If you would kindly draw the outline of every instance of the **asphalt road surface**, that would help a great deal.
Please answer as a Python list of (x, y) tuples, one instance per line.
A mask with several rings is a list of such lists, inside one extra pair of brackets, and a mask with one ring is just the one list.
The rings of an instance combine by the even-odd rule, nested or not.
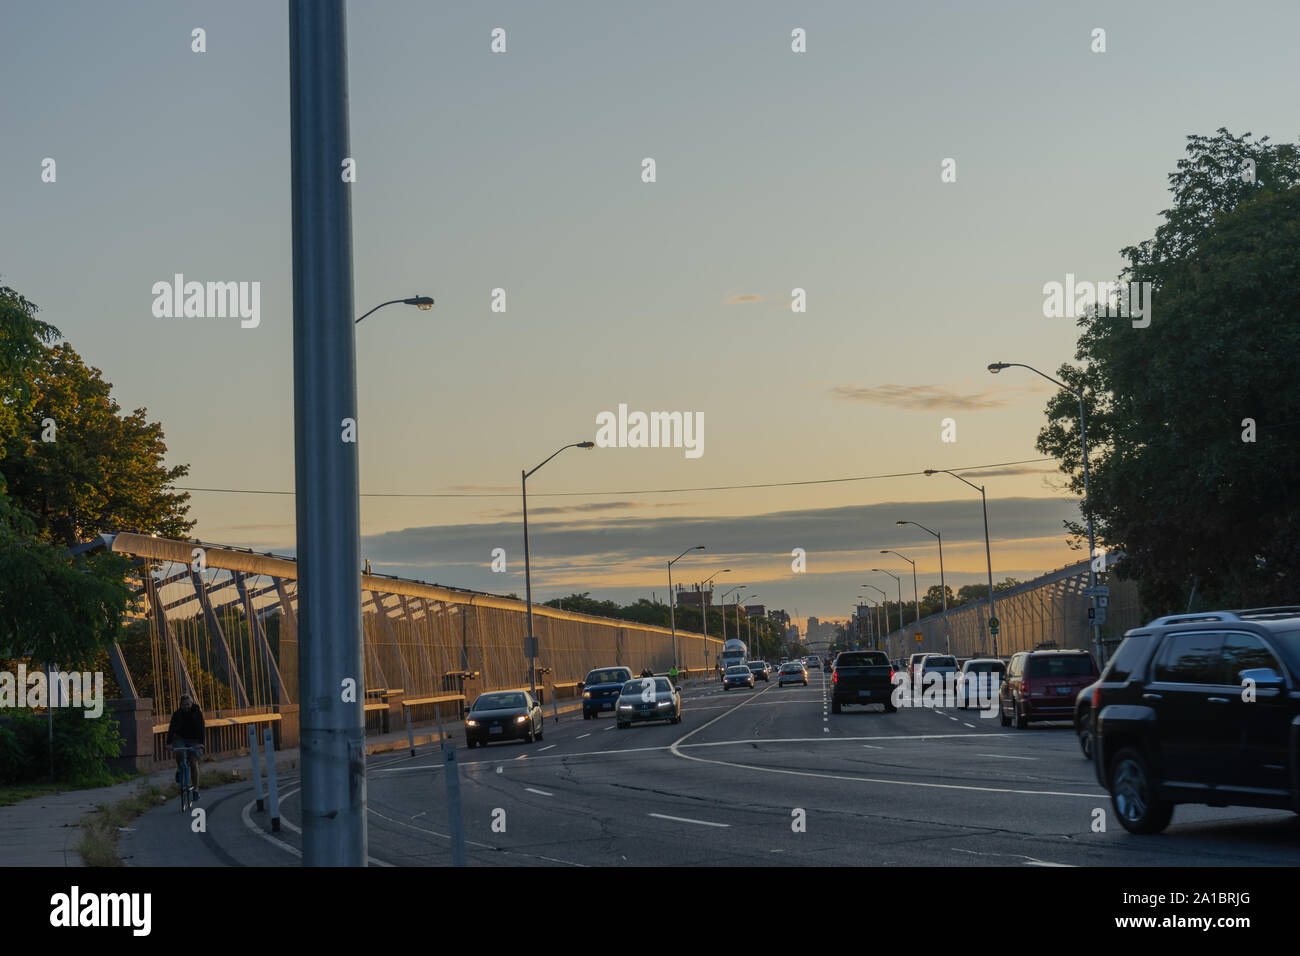
[[(469, 865), (738, 865), (1133, 866), (1295, 865), (1300, 856), (1300, 817), (1288, 812), (1181, 805), (1164, 835), (1137, 838), (1122, 829), (1067, 723), (1005, 729), (976, 710), (858, 708), (831, 715), (827, 674), (813, 670), (808, 687), (759, 683), (754, 691), (695, 685), (684, 693), (684, 722), (616, 728), (613, 718), (548, 720), (541, 743), (505, 742), (458, 753)], [(280, 779), (282, 831), (271, 837), (265, 812), (256, 812), (249, 783), (204, 792), (207, 832), (195, 834), (173, 801), (141, 818), (120, 843), (130, 865), (299, 865), (301, 843), (299, 781), (292, 773)], [(372, 865), (448, 865), (451, 861), (442, 755), (435, 748), (411, 758), (405, 752), (368, 759), (369, 852)]]

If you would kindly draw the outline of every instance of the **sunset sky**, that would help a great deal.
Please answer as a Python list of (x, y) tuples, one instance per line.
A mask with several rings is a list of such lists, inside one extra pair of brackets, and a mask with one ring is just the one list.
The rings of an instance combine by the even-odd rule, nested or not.
[[(1042, 316), (1045, 282), (1116, 277), (1122, 248), (1152, 235), (1187, 136), (1227, 128), (1285, 141), (1296, 136), (1294, 67), (1300, 10), (1294, 3), (699, 3), (439, 4), (389, 1), (349, 3), (353, 242), (357, 315), (394, 296), (433, 295), (432, 312), (392, 305), (357, 328), (363, 551), (377, 571), (501, 593), (524, 592), (519, 476), (564, 444), (595, 439), (598, 414), (629, 410), (703, 413), (702, 455), (675, 448), (566, 450), (528, 483), (536, 600), (582, 591), (622, 601), (666, 593), (665, 561), (696, 543), (708, 548), (673, 567), (684, 584), (713, 574), (799, 616), (845, 617), (866, 580), (895, 593), (894, 581), (866, 569), (908, 567), (879, 549), (895, 548), (920, 562), (920, 591), (939, 580), (935, 542), (900, 518), (943, 531), (948, 582), (955, 588), (986, 575), (980, 495), (951, 477), (908, 472), (1025, 461), (968, 475), (988, 487), (994, 576), (1027, 578), (1084, 557), (1067, 548), (1061, 521), (1079, 515), (1058, 471), (1033, 448), (1052, 386), (1021, 368), (990, 376), (988, 362), (1022, 362), (1052, 373), (1074, 353), (1074, 321)], [(0, 281), (26, 295), (108, 381), (125, 411), (144, 406), (165, 428), (170, 464), (189, 463), (192, 502), (201, 540), (291, 554), (295, 542), (293, 496), (294, 485), (288, 44), (286, 3), (9, 3), (0, 30), (0, 112), (7, 145), (0, 153)], [(261, 282), (261, 321), (154, 317), (150, 287), (179, 273), (191, 280)], [(489, 51), (494, 27), (507, 31), (507, 53)], [(792, 29), (807, 30), (807, 53), (791, 52)], [(943, 159), (956, 159), (957, 182), (940, 182)], [(1280, 27), (1261, 33), (1254, 15), (1264, 8)], [(1093, 28), (1106, 29), (1106, 53), (1091, 52)], [(657, 182), (641, 182), (643, 158), (655, 158)], [(191, 52), (192, 29), (205, 29), (207, 52)], [(489, 570), (495, 547), (507, 552), (507, 572)], [(807, 572), (792, 572), (792, 549), (807, 551)], [(807, 312), (791, 312), (793, 289), (806, 290)], [(44, 158), (57, 161), (57, 181), (41, 182)], [(506, 312), (491, 311), (494, 288), (506, 290)], [(945, 417), (956, 421), (956, 442), (940, 440)]]

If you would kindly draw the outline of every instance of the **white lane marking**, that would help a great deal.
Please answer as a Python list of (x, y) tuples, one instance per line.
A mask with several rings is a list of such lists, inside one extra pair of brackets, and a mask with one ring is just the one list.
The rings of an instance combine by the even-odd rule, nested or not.
[[(241, 817), (246, 826), (255, 833), (274, 845), (298, 858), (302, 859), (302, 852), (291, 845), (263, 831), (251, 818), (251, 809), (256, 802), (256, 797), (245, 805), (241, 812)], [(281, 815), (281, 825), (300, 835), (302, 834), (302, 829)], [(395, 865), (368, 855), (367, 859), (370, 864), (387, 867), (391, 867)], [(286, 800), (300, 792), (301, 786), (285, 792), (281, 799)]]
[(549, 792), (534, 788), (528, 787), (526, 791), (536, 794), (550, 797), (555, 795)]
[(824, 733), (829, 733), (829, 729), (828, 727), (824, 727), (823, 729)]
[(611, 731), (615, 729), (614, 725), (608, 726), (610, 727), (605, 728), (605, 731)]
[[(673, 754), (683, 759), (766, 773), (887, 785), (974, 792), (1085, 798), (1095, 800), (1105, 793), (1081, 793), (1061, 791), (1046, 791), (945, 784), (851, 776), (763, 767), (713, 759), (681, 753), (679, 740), (668, 748)], [(981, 736), (977, 735), (949, 735), (954, 736)], [(712, 743), (697, 746), (712, 746)], [(845, 739), (839, 737), (836, 742)], [(698, 732), (702, 727), (691, 733)]]
[(579, 740), (591, 736), (591, 733), (586, 733), (575, 738)]
[(1031, 866), (1053, 867), (1070, 868), (1075, 868), (1075, 865), (1054, 862), (1035, 860), (1037, 859), (1028, 859), (1024, 865)]
[(519, 760), (526, 759), (528, 755), (529, 754), (524, 754), (514, 759)]
[[(467, 845), (533, 857), (537, 859), (585, 868), (585, 864), (533, 854), (510, 850), (466, 838)], [(423, 827), (416, 826), (386, 816), (368, 807), (367, 812), (391, 823), (444, 839), (450, 839), (449, 835)]]
[(994, 754), (981, 753), (975, 755), (1005, 759), (1036, 760), (1040, 758), (1010, 755)]
[(861, 745), (867, 749), (884, 749), (883, 747), (872, 745)]
[(729, 824), (698, 820), (649, 812), (649, 816), (672, 821), (722, 828), (729, 828)]
[(975, 725), (968, 723), (963, 721), (963, 726), (973, 729), (975, 728)]
[(552, 744), (553, 745), (548, 745), (540, 749), (538, 752), (542, 752), (551, 749), (558, 745)]

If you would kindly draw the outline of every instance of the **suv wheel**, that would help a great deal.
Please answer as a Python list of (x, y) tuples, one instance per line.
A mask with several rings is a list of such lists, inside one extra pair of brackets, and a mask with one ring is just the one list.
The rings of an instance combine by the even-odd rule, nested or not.
[(1008, 727), (1011, 723), (1011, 719), (1006, 712), (1001, 700), (999, 703), (999, 719), (1001, 727)]
[(1012, 703), (1015, 726), (1017, 730), (1022, 730), (1027, 728), (1029, 722), (1027, 715), (1022, 714), (1020, 707), (1013, 698)]
[(1085, 758), (1089, 760), (1093, 759), (1092, 735), (1090, 725), (1090, 715), (1086, 711), (1082, 714), (1078, 725), (1077, 734), (1082, 752)]
[(1112, 764), (1110, 780), (1113, 807), (1125, 829), (1134, 834), (1155, 834), (1165, 829), (1172, 818), (1174, 804), (1155, 798), (1156, 783), (1144, 759), (1136, 749), (1126, 747), (1117, 754)]
[(832, 714), (841, 714), (841, 703), (837, 701), (832, 700), (831, 709)]

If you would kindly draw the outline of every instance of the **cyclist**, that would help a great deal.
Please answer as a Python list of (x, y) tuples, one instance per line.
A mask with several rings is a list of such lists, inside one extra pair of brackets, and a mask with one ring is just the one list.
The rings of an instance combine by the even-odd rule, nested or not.
[[(180, 700), (180, 707), (172, 715), (167, 738), (167, 743), (174, 746), (198, 748), (202, 746), (205, 736), (205, 725), (202, 713), (189, 695), (185, 693)], [(194, 799), (198, 800), (199, 763), (197, 748), (183, 753), (176, 753), (177, 770), (176, 777), (177, 784), (181, 783), (181, 760), (187, 756), (190, 772), (190, 782), (194, 792)]]
[(653, 677), (654, 675), (653, 671), (649, 667), (645, 667), (639, 676), (643, 678)]

